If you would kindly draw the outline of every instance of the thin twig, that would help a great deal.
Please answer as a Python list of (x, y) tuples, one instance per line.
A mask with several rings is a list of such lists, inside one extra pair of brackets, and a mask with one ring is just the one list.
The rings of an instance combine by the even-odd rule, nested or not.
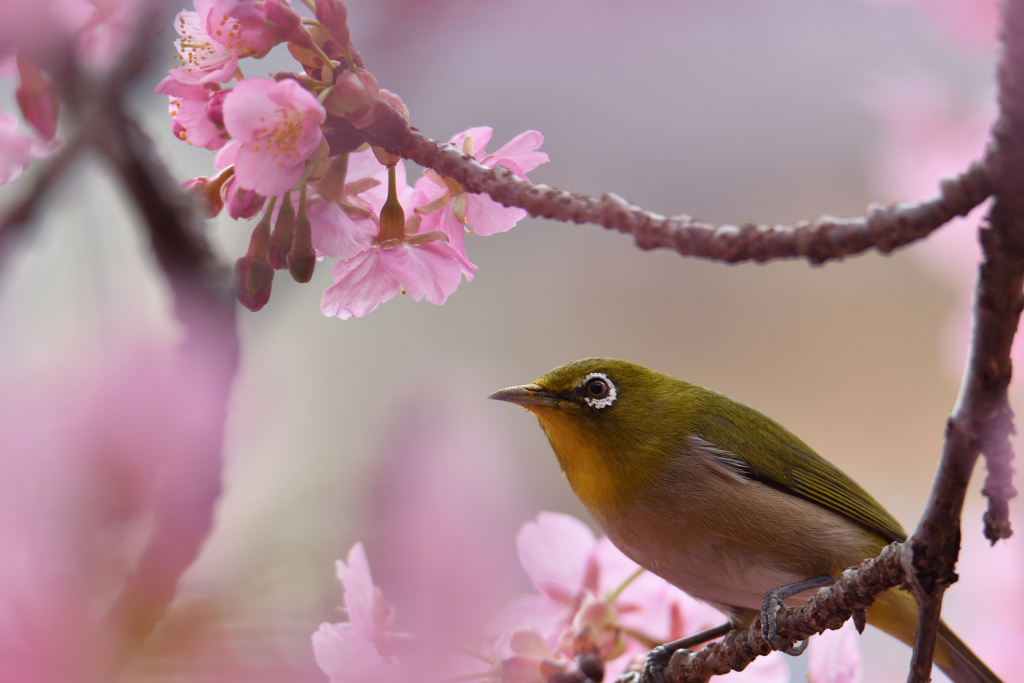
[(567, 192), (520, 178), (504, 167), (487, 168), (450, 145), (442, 144), (408, 127), (401, 115), (386, 105), (379, 105), (375, 122), (365, 131), (371, 142), (459, 182), (466, 191), (487, 194), (502, 205), (522, 207), (531, 215), (579, 223), (592, 223), (633, 235), (637, 245), (643, 249), (668, 248), (687, 255), (728, 262), (801, 257), (818, 264), (875, 249), (887, 253), (927, 235), (956, 216), (965, 215), (993, 193), (985, 162), (976, 162), (960, 176), (942, 181), (940, 196), (922, 201), (869, 206), (867, 217), (843, 218), (824, 216), (814, 221), (802, 221), (793, 226), (744, 224), (716, 226), (685, 215), (667, 217), (639, 207), (609, 192), (597, 198), (581, 193)]

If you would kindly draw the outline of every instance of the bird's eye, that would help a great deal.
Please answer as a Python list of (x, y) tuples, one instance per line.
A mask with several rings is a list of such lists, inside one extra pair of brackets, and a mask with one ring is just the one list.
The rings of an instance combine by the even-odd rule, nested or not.
[(599, 399), (604, 398), (609, 394), (609, 388), (607, 382), (604, 380), (599, 378), (595, 378), (586, 383), (586, 388), (587, 392), (590, 397)]
[(579, 385), (583, 401), (592, 408), (602, 409), (612, 405), (616, 398), (617, 394), (614, 383), (603, 373), (589, 373)]

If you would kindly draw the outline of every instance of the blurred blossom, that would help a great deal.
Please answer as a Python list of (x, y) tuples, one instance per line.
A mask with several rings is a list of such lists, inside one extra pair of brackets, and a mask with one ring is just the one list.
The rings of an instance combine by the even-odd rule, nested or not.
[(851, 619), (839, 630), (828, 630), (811, 638), (808, 649), (809, 668), (808, 677), (809, 683), (860, 683), (862, 679), (862, 665), (858, 639), (859, 635)]
[(979, 505), (971, 506), (963, 515), (962, 549), (956, 570), (960, 578), (950, 589), (944, 602), (944, 616), (950, 625), (985, 663), (1006, 682), (1020, 680), (1020, 672), (1024, 670), (1024, 650), (1020, 645), (1024, 637), (1024, 544), (1021, 537), (1024, 522), (1019, 498), (1011, 502), (1014, 535), (991, 546), (981, 532), (982, 511)]
[(482, 663), (460, 654), (459, 648), (479, 649), (484, 625), (524, 584), (515, 560), (514, 541), (515, 530), (531, 508), (515, 485), (519, 462), (494, 434), (500, 429), (480, 401), (458, 402), (442, 390), (446, 383), (424, 381), (413, 386), (431, 387), (430, 396), (389, 413), (389, 436), (377, 459), (369, 490), (371, 532), (368, 542), (374, 564), (374, 574), (397, 609), (396, 625), (402, 631), (414, 633), (423, 647), (404, 654), (419, 663), (417, 669), (440, 675), (478, 672)]
[(392, 635), (391, 627), (394, 620), (394, 610), (384, 599), (381, 590), (374, 584), (365, 552), (361, 543), (356, 543), (349, 552), (347, 562), (337, 561), (337, 574), (344, 588), (344, 599), (349, 618), (347, 622), (334, 624), (324, 623), (313, 637), (313, 646), (317, 662), (333, 683), (377, 683), (402, 680), (402, 672), (396, 660), (380, 652), (387, 649), (387, 638)]
[[(936, 195), (942, 178), (959, 174), (984, 155), (995, 113), (992, 101), (962, 103), (947, 88), (924, 77), (891, 79), (863, 100), (882, 127), (882, 141), (868, 168), (871, 182), (884, 199), (915, 201)], [(911, 246), (908, 250), (928, 272), (952, 288), (959, 296), (948, 317), (942, 343), (945, 359), (953, 377), (961, 376), (969, 340), (971, 296), (981, 257), (978, 229), (990, 203), (985, 202), (965, 217), (957, 217), (923, 240)], [(1021, 359), (1021, 345), (1015, 344), (1014, 359)]]
[[(659, 577), (645, 571), (616, 549), (606, 537), (596, 538), (586, 525), (571, 516), (545, 512), (523, 526), (517, 538), (520, 562), (541, 594), (523, 596), (495, 617), (487, 630), (497, 636), (496, 649), (503, 657), (518, 653), (510, 637), (524, 630), (538, 632), (553, 651), (559, 651), (570, 661), (580, 654), (575, 648), (592, 645), (605, 662), (605, 680), (613, 680), (629, 667), (635, 669), (642, 666), (648, 652), (653, 646), (680, 638), (723, 623), (727, 618), (712, 607), (698, 602)], [(788, 667), (778, 652), (756, 661), (742, 672), (732, 672), (728, 680), (784, 683), (789, 677)]]
[(4, 549), (0, 570), (0, 681), (111, 681), (148, 627), (171, 599), (177, 579), (193, 559), (212, 522), (213, 505), (220, 490), (220, 453), (227, 386), (221, 340), (198, 341), (189, 347), (186, 365), (155, 353), (95, 360), (57, 378), (8, 383), (0, 389), (0, 545)]
[(0, 52), (14, 51), (44, 68), (59, 68), (65, 59), (73, 58), (81, 65), (100, 71), (108, 70), (122, 57), (132, 38), (144, 9), (156, 4), (159, 0), (39, 0), (31, 3), (13, 2), (4, 4), (4, 21), (0, 23)]

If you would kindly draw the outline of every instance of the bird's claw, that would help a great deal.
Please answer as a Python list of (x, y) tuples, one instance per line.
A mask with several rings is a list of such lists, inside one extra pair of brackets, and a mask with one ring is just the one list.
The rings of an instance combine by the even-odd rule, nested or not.
[(778, 614), (782, 607), (782, 602), (779, 589), (772, 589), (765, 594), (761, 615), (762, 623), (762, 634), (774, 649), (791, 656), (800, 656), (806, 649), (810, 640), (805, 639), (797, 643), (791, 644), (779, 636), (777, 631), (778, 619)]
[(766, 592), (763, 602), (761, 614), (762, 632), (763, 637), (770, 643), (773, 649), (785, 651), (788, 647), (785, 641), (779, 637), (777, 631), (778, 613), (782, 607), (782, 602), (781, 591), (778, 589), (773, 589)]
[(647, 656), (640, 679), (640, 683), (665, 683), (664, 670), (668, 664), (674, 652), (663, 645), (651, 649)]

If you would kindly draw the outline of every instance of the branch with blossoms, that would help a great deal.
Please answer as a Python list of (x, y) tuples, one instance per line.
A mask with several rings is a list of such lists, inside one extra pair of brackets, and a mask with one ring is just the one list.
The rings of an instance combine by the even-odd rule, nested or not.
[[(202, 200), (211, 218), (224, 210), (235, 220), (263, 214), (253, 231), (247, 253), (236, 261), (235, 276), (238, 300), (250, 310), (258, 311), (269, 302), (275, 270), (287, 270), (296, 283), (310, 282), (317, 261), (327, 257), (339, 259), (333, 270), (335, 284), (324, 293), (321, 307), (324, 314), (344, 318), (364, 316), (401, 291), (414, 299), (442, 305), (464, 278), (472, 281), (476, 267), (468, 258), (464, 242), (468, 230), (484, 236), (506, 231), (527, 215), (522, 209), (502, 207), (486, 197), (467, 194), (457, 183), (429, 169), (413, 188), (407, 184), (403, 160), (378, 146), (370, 148), (360, 130), (373, 123), (382, 112), (391, 112), (407, 123), (409, 114), (398, 96), (380, 88), (351, 41), (343, 3), (321, 0), (311, 5), (317, 18), (303, 20), (286, 1), (270, 0), (263, 2), (196, 2), (196, 11), (181, 11), (175, 21), (179, 63), (156, 89), (169, 97), (174, 133), (185, 142), (217, 151), (215, 176), (188, 181), (184, 186)], [(537, 150), (544, 138), (534, 130), (523, 133), (490, 155), (485, 152), (492, 130), (483, 126), (457, 134), (450, 142), (485, 166), (503, 165), (521, 177), (549, 159)], [(300, 73), (282, 72), (266, 77), (243, 77), (241, 59), (260, 57), (283, 42), (304, 70)]]

